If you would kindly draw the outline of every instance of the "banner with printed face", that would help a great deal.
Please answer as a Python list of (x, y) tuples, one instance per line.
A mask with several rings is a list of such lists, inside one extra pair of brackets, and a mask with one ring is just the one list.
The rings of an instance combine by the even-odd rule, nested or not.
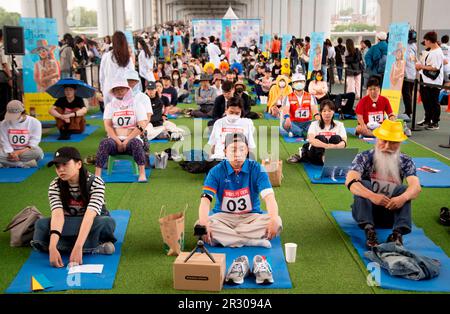
[(183, 51), (183, 46), (182, 37), (180, 36), (174, 36), (174, 40), (173, 45), (174, 54), (182, 55)]
[(272, 41), (272, 36), (269, 34), (264, 34), (263, 36), (263, 40), (261, 48), (261, 51), (265, 52), (269, 52), (270, 54)]
[(192, 21), (194, 37), (197, 38), (213, 36), (221, 39), (221, 42), (227, 44), (224, 46), (230, 46), (233, 41), (237, 42), (238, 47), (250, 47), (253, 40), (258, 44), (260, 32), (261, 19), (240, 19), (236, 20), (224, 19), (205, 19), (207, 20), (194, 19)]
[(406, 58), (408, 39), (409, 27), (409, 23), (395, 23), (390, 25), (389, 34), (389, 40), (387, 57), (382, 90), (382, 95), (388, 98), (392, 107), (394, 113), (398, 114), (402, 93), (402, 87), (404, 78), (406, 62)]
[(325, 33), (323, 32), (312, 32), (311, 36), (310, 61), (309, 62), (308, 74), (307, 78), (310, 79), (311, 76), (313, 71), (317, 70), (321, 70), (322, 66), (322, 58), (323, 48), (325, 37)]
[(159, 57), (165, 59), (165, 61), (170, 61), (170, 36), (166, 35), (161, 35), (159, 41), (159, 46), (160, 50), (159, 53)]
[(45, 92), (48, 88), (56, 83), (60, 80), (60, 74), (59, 51), (57, 25), (55, 19), (41, 18), (21, 18), (18, 24), (24, 28), (25, 54), (23, 58), (24, 104), (27, 112), (31, 115), (42, 121), (54, 121), (54, 118), (47, 113), (56, 100)]

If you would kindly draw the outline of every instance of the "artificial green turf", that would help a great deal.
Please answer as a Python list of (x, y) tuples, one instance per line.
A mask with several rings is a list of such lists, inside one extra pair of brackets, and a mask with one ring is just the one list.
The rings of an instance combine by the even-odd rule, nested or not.
[[(288, 265), (293, 285), (292, 290), (239, 290), (239, 293), (397, 293), (399, 292), (370, 287), (366, 283), (367, 272), (348, 238), (337, 226), (331, 215), (331, 210), (349, 210), (352, 198), (344, 186), (310, 184), (301, 164), (291, 165), (284, 163), (284, 176), (282, 187), (274, 188), (284, 226), (281, 241), (298, 243), (297, 263)], [(106, 190), (107, 208), (112, 209), (130, 209), (132, 213), (122, 250), (121, 259), (113, 290), (100, 291), (69, 291), (63, 293), (189, 293), (173, 290), (172, 285), (172, 264), (175, 258), (164, 256), (158, 221), (161, 206), (165, 205), (168, 212), (178, 212), (188, 205), (186, 221), (186, 250), (192, 249), (196, 243), (191, 231), (198, 216), (199, 197), (204, 176), (185, 173), (175, 162), (170, 162), (166, 170), (153, 170), (148, 184), (108, 184)], [(1, 184), (0, 226), (5, 226), (15, 214), (25, 206), (34, 205), (45, 215), (49, 215), (47, 192), (48, 185), (55, 176), (54, 169), (44, 168), (21, 184)], [(450, 199), (448, 189), (424, 189), (419, 199), (413, 203), (413, 216), (415, 224), (423, 228), (428, 236), (449, 255), (450, 249), (448, 230), (437, 223), (439, 208), (449, 204)], [(9, 248), (9, 234), (0, 232), (0, 255), (2, 259), (2, 270), (0, 274), (0, 290), (5, 291), (30, 253), (28, 248)], [(104, 133), (101, 128), (82, 142), (73, 144), (84, 156), (94, 154)], [(446, 163), (450, 162), (412, 142), (401, 149), (406, 153), (418, 157), (434, 157)], [(299, 144), (287, 144), (279, 140), (280, 157), (283, 161), (291, 154), (297, 152)], [(349, 146), (367, 150), (372, 146), (349, 136)], [(185, 125), (192, 131), (195, 123), (201, 123), (204, 128), (207, 121), (200, 122), (182, 118), (175, 121), (179, 125)], [(278, 126), (278, 121), (256, 120), (255, 126)], [(54, 151), (61, 145), (56, 143), (41, 143), (46, 152)], [(174, 144), (151, 144), (152, 152), (161, 151)], [(201, 148), (208, 140), (205, 136), (197, 148)], [(93, 120), (88, 123), (103, 125), (101, 120)], [(260, 112), (264, 110), (263, 106), (255, 106), (254, 110)], [(346, 125), (354, 127), (355, 121), (345, 121)], [(236, 290), (223, 290), (222, 293), (236, 293)], [(189, 144), (189, 136), (183, 145)], [(185, 108), (196, 105), (181, 105)]]

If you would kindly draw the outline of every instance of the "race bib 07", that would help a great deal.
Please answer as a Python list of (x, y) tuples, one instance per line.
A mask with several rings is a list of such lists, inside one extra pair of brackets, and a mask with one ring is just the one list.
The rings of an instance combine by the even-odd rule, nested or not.
[(30, 137), (29, 130), (9, 129), (8, 132), (8, 136), (10, 145), (15, 149), (20, 149), (24, 147), (28, 146)]
[(113, 114), (113, 124), (115, 128), (132, 128), (136, 127), (136, 116), (134, 111), (132, 110), (127, 110), (123, 111), (118, 111)]
[(237, 190), (224, 190), (223, 198), (222, 203), (221, 210), (224, 212), (238, 214), (243, 214), (248, 213), (252, 211), (252, 206), (249, 188), (245, 188)]

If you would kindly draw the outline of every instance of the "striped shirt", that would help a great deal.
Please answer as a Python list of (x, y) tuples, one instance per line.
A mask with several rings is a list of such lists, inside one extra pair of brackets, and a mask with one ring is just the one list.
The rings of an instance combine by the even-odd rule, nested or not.
[[(69, 190), (72, 197), (72, 199), (68, 205), (69, 211), (65, 210), (65, 215), (72, 216), (84, 216), (87, 208), (93, 210), (99, 215), (101, 215), (102, 209), (105, 202), (105, 184), (103, 180), (99, 177), (95, 177), (94, 181), (93, 181), (89, 192), (90, 198), (88, 205), (86, 206), (82, 205), (80, 189), (79, 185), (69, 186)], [(51, 211), (52, 211), (58, 208), (64, 208), (61, 199), (60, 195), (60, 191), (58, 183), (58, 178), (56, 178), (50, 183), (48, 195), (50, 206)]]

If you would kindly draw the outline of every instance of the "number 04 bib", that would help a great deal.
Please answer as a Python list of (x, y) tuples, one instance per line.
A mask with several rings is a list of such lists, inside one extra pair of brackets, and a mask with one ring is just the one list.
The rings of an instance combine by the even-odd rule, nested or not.
[(252, 211), (252, 206), (249, 188), (244, 188), (239, 190), (224, 190), (221, 208), (222, 212), (241, 214), (248, 213)]

